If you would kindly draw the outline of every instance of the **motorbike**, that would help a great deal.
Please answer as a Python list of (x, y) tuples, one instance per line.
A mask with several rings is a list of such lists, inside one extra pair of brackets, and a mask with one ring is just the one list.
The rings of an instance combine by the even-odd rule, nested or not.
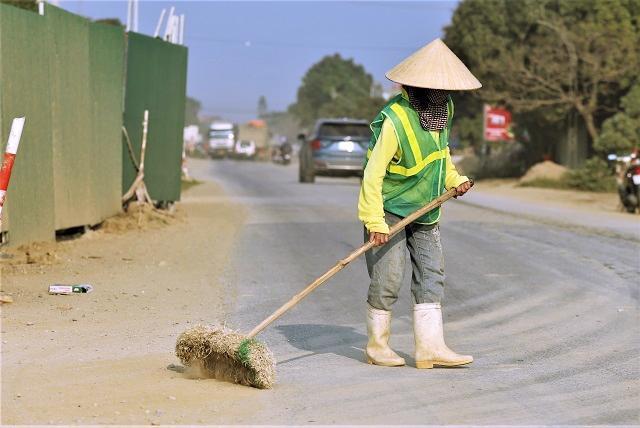
[(284, 165), (288, 165), (291, 161), (291, 154), (289, 153), (283, 153), (282, 156), (282, 164)]
[(272, 153), (272, 161), (275, 163), (279, 163), (284, 165), (288, 165), (291, 161), (292, 157), (292, 149), (291, 145), (287, 143), (284, 143), (278, 147), (276, 147)]
[(625, 156), (619, 156), (615, 154), (608, 155), (608, 160), (617, 162), (616, 166), (618, 190), (620, 201), (625, 210), (630, 213), (640, 212), (640, 160), (637, 153), (633, 153)]

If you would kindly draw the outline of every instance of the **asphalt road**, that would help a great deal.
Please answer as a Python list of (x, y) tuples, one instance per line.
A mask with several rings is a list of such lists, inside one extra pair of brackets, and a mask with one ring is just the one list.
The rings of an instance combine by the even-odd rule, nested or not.
[[(639, 293), (640, 247), (637, 241), (602, 235), (590, 230), (551, 225), (454, 201), (446, 203), (441, 226), (447, 273), (444, 307), (446, 340), (454, 350), (474, 355), (475, 362), (467, 368), (420, 370), (414, 369), (410, 291), (407, 283), (394, 312), (392, 345), (408, 362), (404, 368), (385, 368), (365, 364), (362, 351), (366, 343), (365, 310), (368, 278), (363, 260), (357, 260), (260, 335), (277, 357), (278, 383), (272, 391), (245, 390), (242, 404), (231, 398), (216, 402), (220, 417), (215, 423), (304, 424), (640, 424), (640, 342)], [(224, 273), (228, 286), (228, 325), (247, 331), (362, 242), (362, 227), (356, 217), (358, 179), (319, 178), (315, 184), (298, 184), (296, 165), (286, 167), (252, 162), (216, 161), (193, 161), (190, 170), (195, 177), (219, 182), (232, 200), (243, 203), (250, 213), (232, 255), (233, 265)], [(225, 418), (225, 408), (245, 406), (241, 420)]]

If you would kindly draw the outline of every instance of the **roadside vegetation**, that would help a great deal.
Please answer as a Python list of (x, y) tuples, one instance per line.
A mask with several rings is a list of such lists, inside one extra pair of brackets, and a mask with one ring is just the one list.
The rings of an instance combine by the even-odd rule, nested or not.
[(616, 183), (606, 162), (598, 158), (593, 158), (586, 161), (582, 167), (573, 169), (568, 171), (558, 178), (542, 177), (519, 183), (520, 187), (533, 187), (577, 190), (581, 191), (604, 192), (615, 192), (616, 188)]
[(381, 85), (374, 82), (373, 77), (366, 71), (362, 65), (357, 64), (351, 59), (344, 59), (338, 53), (323, 58), (309, 69), (302, 79), (302, 83), (298, 90), (296, 102), (289, 107), (289, 112), (295, 116), (303, 126), (310, 127), (318, 118), (348, 117), (354, 119), (372, 120), (384, 104)]
[[(488, 0), (483, 2), (463, 0), (455, 10), (451, 24), (445, 30), (445, 42), (473, 71), (484, 85), (481, 91), (457, 95), (455, 128), (461, 149), (480, 159), (473, 165), (477, 176), (519, 176), (530, 166), (545, 159), (552, 159), (575, 168), (562, 180), (539, 180), (527, 184), (532, 185), (575, 188), (583, 190), (610, 189), (612, 172), (604, 160), (608, 153), (627, 154), (640, 146), (640, 83), (637, 72), (640, 67), (640, 0), (597, 0), (586, 2), (551, 0)], [(482, 107), (484, 103), (505, 107), (513, 113), (516, 142), (487, 146), (482, 137)], [(561, 146), (567, 150), (560, 154)], [(586, 163), (585, 154), (590, 158)]]

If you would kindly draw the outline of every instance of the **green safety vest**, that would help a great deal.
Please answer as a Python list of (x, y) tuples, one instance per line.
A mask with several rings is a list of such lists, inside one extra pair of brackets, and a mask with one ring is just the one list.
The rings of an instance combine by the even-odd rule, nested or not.
[[(448, 117), (447, 127), (439, 132), (439, 141), (421, 127), (418, 115), (407, 100), (400, 93), (388, 102), (370, 125), (373, 132), (365, 162), (365, 166), (378, 139), (385, 119), (391, 120), (401, 153), (400, 158), (395, 157), (388, 166), (382, 187), (383, 206), (385, 210), (401, 217), (405, 217), (440, 196), (444, 191), (446, 168), (446, 153), (454, 109), (451, 97), (447, 101)], [(440, 219), (440, 208), (435, 208), (416, 221), (422, 224), (434, 224)]]

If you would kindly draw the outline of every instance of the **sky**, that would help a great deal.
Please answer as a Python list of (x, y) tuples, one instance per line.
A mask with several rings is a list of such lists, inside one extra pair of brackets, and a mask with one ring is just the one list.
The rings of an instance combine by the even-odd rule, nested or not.
[[(220, 116), (235, 122), (248, 121), (256, 116), (258, 98), (262, 95), (266, 97), (269, 111), (282, 111), (295, 101), (297, 90), (306, 71), (324, 56), (336, 53), (363, 65), (376, 81), (389, 88), (391, 84), (383, 74), (413, 52), (437, 37), (442, 37), (444, 28), (449, 22), (458, 0), (407, 2), (389, 1), (383, 2), (293, 1), (281, 2), (261, 1), (257, 2), (179, 1), (139, 1), (139, 32), (152, 36), (162, 10), (175, 6), (176, 13), (185, 15), (184, 43), (189, 49), (187, 88), (188, 95), (201, 101), (204, 113)], [(126, 23), (127, 1), (58, 0), (58, 5), (66, 10), (94, 19), (116, 17)]]

